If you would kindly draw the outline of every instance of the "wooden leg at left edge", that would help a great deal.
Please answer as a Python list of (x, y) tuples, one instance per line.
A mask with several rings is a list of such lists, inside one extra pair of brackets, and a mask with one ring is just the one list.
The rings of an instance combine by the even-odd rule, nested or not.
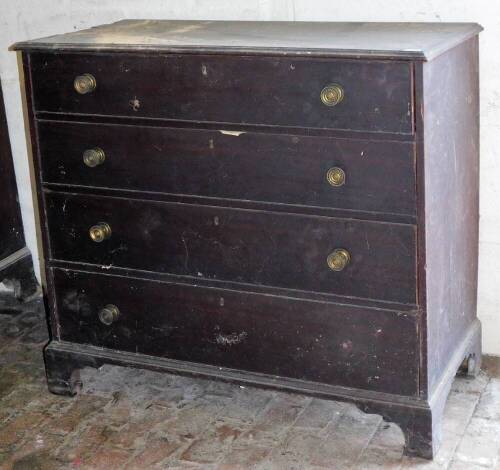
[(49, 344), (44, 351), (44, 356), (47, 382), (48, 388), (50, 392), (58, 395), (73, 396), (77, 394), (82, 389), (82, 383), (80, 379), (80, 368), (73, 357), (70, 354), (51, 349)]

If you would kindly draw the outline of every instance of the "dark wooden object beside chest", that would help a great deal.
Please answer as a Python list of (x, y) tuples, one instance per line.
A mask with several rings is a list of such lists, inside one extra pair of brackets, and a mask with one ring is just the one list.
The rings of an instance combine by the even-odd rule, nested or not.
[(26, 246), (17, 189), (5, 110), (3, 94), (0, 86), (0, 282), (12, 285), (15, 296), (20, 299), (28, 297), (36, 292), (37, 282), (34, 273), (31, 253)]
[(52, 340), (45, 350), (49, 389), (55, 393), (76, 394), (79, 368), (109, 363), (207, 377), (349, 401), (400, 425), (406, 437), (405, 452), (430, 458), (439, 446), (441, 413), (454, 376), (460, 367), (473, 375), (480, 364), (480, 324), (476, 317), (478, 214), (478, 24), (383, 24), (126, 21), (76, 33), (18, 44), (14, 48), (22, 51), (45, 260), (45, 288)]

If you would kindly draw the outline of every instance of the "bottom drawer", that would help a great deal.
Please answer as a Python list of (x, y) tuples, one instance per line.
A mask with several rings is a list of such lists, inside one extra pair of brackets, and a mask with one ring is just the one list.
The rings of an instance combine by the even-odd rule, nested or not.
[[(59, 269), (53, 269), (60, 329), (60, 339), (68, 341), (174, 359), (324, 383), (412, 396), (417, 394), (418, 378), (418, 343), (416, 318), (411, 314), (367, 308), (230, 290)], [(104, 307), (111, 304), (118, 308), (119, 314), (110, 308), (98, 314)]]

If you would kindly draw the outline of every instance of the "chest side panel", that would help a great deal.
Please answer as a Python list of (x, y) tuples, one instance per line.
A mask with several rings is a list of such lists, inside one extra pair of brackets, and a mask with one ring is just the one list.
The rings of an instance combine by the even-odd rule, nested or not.
[(455, 350), (459, 346), (476, 316), (479, 200), (479, 121), (478, 44), (476, 37), (423, 66), (424, 103), (425, 199), (426, 253), (427, 337), (429, 380), (429, 392), (434, 389), (448, 366)]

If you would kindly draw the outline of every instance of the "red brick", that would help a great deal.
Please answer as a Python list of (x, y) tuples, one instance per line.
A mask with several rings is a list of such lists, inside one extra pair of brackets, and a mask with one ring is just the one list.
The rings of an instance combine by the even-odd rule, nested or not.
[(125, 449), (132, 449), (138, 446), (141, 441), (145, 442), (147, 435), (151, 429), (151, 424), (147, 422), (134, 423), (130, 423), (118, 429), (112, 428), (110, 431), (107, 441), (108, 445), (116, 446)]
[[(0, 400), (0, 405), (2, 409), (10, 409), (14, 411), (21, 411), (25, 409), (30, 403), (33, 400), (40, 395), (41, 390), (37, 388), (29, 387), (23, 387), (16, 390), (12, 393)], [(2, 379), (3, 381), (3, 374)]]
[(20, 456), (43, 451), (52, 451), (63, 442), (64, 437), (51, 434), (44, 433), (43, 424), (37, 428), (39, 429), (32, 429), (26, 434), (23, 443), (16, 449), (15, 455)]
[(110, 470), (120, 469), (124, 468), (127, 462), (132, 456), (132, 452), (119, 449), (110, 449), (106, 447), (100, 447), (89, 460), (85, 462), (85, 466), (90, 468)]
[(228, 422), (224, 422), (197, 439), (182, 453), (181, 458), (183, 460), (198, 463), (216, 463), (229, 448), (235, 439), (242, 433), (242, 429), (237, 425), (232, 425)]
[(105, 443), (109, 437), (110, 430), (108, 426), (101, 423), (88, 426), (83, 432), (77, 432), (72, 435), (66, 444), (57, 451), (57, 457), (65, 462), (71, 462), (75, 461), (85, 463), (91, 459), (95, 451)]
[(17, 387), (24, 382), (24, 377), (20, 376), (16, 371), (2, 367), (0, 371), (1, 376), (0, 387), (0, 398), (6, 397), (8, 395)]
[(42, 450), (44, 451), (38, 451), (21, 456), (11, 456), (11, 458), (0, 467), (0, 470), (26, 469), (41, 470), (54, 470), (62, 467), (48, 451)]
[(311, 464), (319, 466), (328, 467), (334, 461), (338, 468), (345, 468), (354, 462), (362, 453), (375, 433), (381, 421), (381, 417), (377, 415), (364, 414), (353, 406), (349, 406), (327, 431), (323, 444), (316, 447), (314, 455), (311, 459)]
[(133, 404), (128, 398), (123, 399), (123, 398), (118, 401), (107, 405), (105, 409), (106, 416), (106, 420), (116, 426), (120, 426), (126, 424), (131, 420), (131, 416)]
[[(162, 424), (168, 421), (171, 416), (171, 411), (167, 408), (158, 408), (152, 407), (145, 411), (140, 418), (136, 417), (130, 418), (128, 422), (118, 429), (113, 427), (108, 440), (108, 444), (127, 449), (135, 448), (139, 445), (141, 440), (144, 441), (147, 439), (149, 433), (153, 431), (158, 424)], [(108, 421), (112, 423), (120, 422), (123, 417), (111, 416)]]
[(267, 461), (272, 468), (311, 468), (310, 462), (315, 454), (315, 450), (325, 444), (325, 438), (317, 434), (319, 430), (309, 429), (292, 429), (288, 433), (283, 441), (269, 455)]
[(148, 441), (143, 451), (130, 462), (126, 468), (133, 469), (139, 468), (144, 469), (149, 468), (154, 465), (161, 462), (169, 457), (184, 444), (184, 440), (174, 440), (163, 438), (159, 438), (152, 441)]
[(313, 399), (301, 414), (294, 424), (292, 428), (300, 428), (323, 429), (333, 420), (338, 418), (345, 407), (345, 403), (317, 399)]
[(250, 388), (243, 389), (238, 389), (235, 393), (233, 397), (222, 410), (219, 416), (230, 419), (234, 419), (243, 422), (249, 423), (253, 422), (255, 418), (269, 403), (274, 396), (272, 392), (265, 390), (261, 390)]
[(94, 396), (86, 395), (80, 395), (74, 399), (74, 404), (67, 410), (61, 414), (59, 418), (51, 422), (51, 431), (55, 433), (66, 434), (71, 432), (81, 425), (83, 421), (92, 416), (96, 418), (100, 415), (98, 412), (102, 411), (104, 407), (109, 400)]
[(224, 458), (218, 468), (221, 470), (242, 470), (251, 468), (265, 461), (266, 457), (270, 453), (271, 449), (269, 448), (253, 446), (246, 446), (244, 447), (233, 447)]
[(192, 438), (203, 432), (210, 424), (216, 420), (217, 415), (221, 408), (217, 406), (210, 406), (210, 404), (197, 404), (197, 405), (184, 408), (177, 412), (175, 416), (170, 419), (158, 424), (156, 428), (157, 432), (163, 432), (171, 436), (176, 436), (188, 438)]
[[(47, 468), (52, 470), (55, 466), (55, 459), (53, 452), (56, 447), (62, 443), (63, 437), (49, 434), (43, 434), (43, 430), (40, 425), (37, 433), (36, 429), (25, 434), (24, 441), (17, 448), (14, 452), (11, 452), (6, 462), (4, 463), (5, 467), (11, 469), (17, 462), (17, 466), (21, 468)], [(34, 465), (27, 466), (30, 461)]]
[(17, 442), (21, 441), (25, 434), (29, 432), (32, 433), (36, 428), (45, 418), (42, 413), (29, 413), (29, 412), (13, 418), (5, 423), (0, 429), (0, 449), (4, 449), (13, 445)]
[(256, 418), (255, 423), (249, 430), (244, 432), (238, 440), (239, 445), (256, 445), (264, 447), (272, 446), (280, 442), (287, 430), (291, 427), (310, 399), (302, 396), (295, 395), (279, 394), (268, 405)]

